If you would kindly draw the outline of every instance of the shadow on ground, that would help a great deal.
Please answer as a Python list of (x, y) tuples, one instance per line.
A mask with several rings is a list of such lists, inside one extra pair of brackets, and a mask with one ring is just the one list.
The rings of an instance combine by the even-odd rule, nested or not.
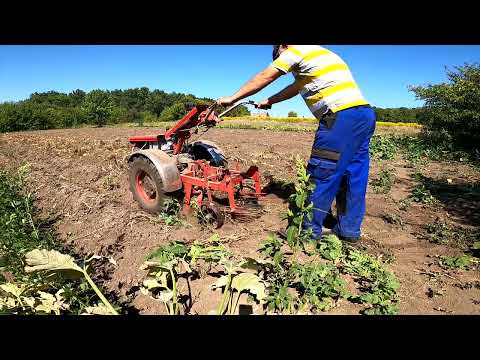
[(430, 177), (422, 176), (419, 180), (430, 192), (445, 208), (451, 215), (455, 217), (461, 222), (466, 225), (476, 226), (480, 226), (480, 182), (449, 184), (446, 180), (429, 178)]

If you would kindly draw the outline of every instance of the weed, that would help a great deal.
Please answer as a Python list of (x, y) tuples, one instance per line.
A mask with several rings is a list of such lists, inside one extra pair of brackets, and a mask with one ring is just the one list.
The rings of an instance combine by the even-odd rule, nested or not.
[(404, 222), (402, 218), (398, 215), (393, 213), (384, 213), (382, 216), (383, 220), (387, 223), (398, 226), (403, 228), (404, 224)]
[(463, 255), (457, 256), (441, 256), (439, 259), (439, 265), (442, 267), (452, 269), (461, 269), (466, 270), (470, 269), (473, 264), (478, 262), (474, 259), (474, 258), (468, 255), (464, 254)]
[(375, 192), (378, 193), (388, 194), (392, 188), (392, 187), (395, 182), (395, 170), (391, 168), (386, 168), (382, 169), (377, 178), (371, 179), (370, 183), (373, 187)]
[(365, 310), (364, 313), (369, 315), (390, 314), (395, 314), (398, 310), (396, 303), (398, 300), (396, 292), (399, 286), (398, 281), (392, 273), (384, 268), (378, 260), (369, 255), (353, 249), (349, 249), (344, 264), (344, 271), (357, 277), (361, 285), (362, 295), (354, 296), (350, 299), (364, 303), (371, 304), (370, 308)]
[(164, 222), (168, 226), (172, 226), (184, 224), (183, 223), (182, 219), (179, 217), (181, 209), (181, 205), (177, 199), (173, 198), (168, 198), (164, 200), (162, 210), (159, 215), (159, 219)]
[(102, 187), (107, 190), (112, 190), (116, 189), (120, 187), (120, 182), (118, 178), (118, 177), (112, 175), (108, 175), (102, 178)]
[(394, 159), (398, 151), (398, 148), (394, 137), (390, 136), (378, 135), (374, 135), (371, 140), (369, 148), (370, 150), (370, 154), (374, 159), (381, 160), (390, 160)]
[(431, 194), (430, 190), (427, 189), (424, 184), (417, 184), (413, 189), (409, 197), (413, 202), (430, 205), (432, 204), (436, 204), (438, 202), (435, 197)]

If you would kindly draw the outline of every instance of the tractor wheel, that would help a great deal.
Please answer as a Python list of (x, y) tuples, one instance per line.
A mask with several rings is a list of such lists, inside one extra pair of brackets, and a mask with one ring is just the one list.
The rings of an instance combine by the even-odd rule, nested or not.
[(136, 157), (129, 165), (129, 177), (130, 189), (133, 195), (134, 200), (137, 201), (141, 208), (151, 213), (159, 213), (162, 209), (164, 200), (167, 198), (163, 189), (163, 184), (160, 175), (152, 162), (144, 157)]
[(225, 219), (224, 214), (219, 208), (213, 205), (209, 204), (203, 204), (201, 208), (201, 211), (203, 215), (201, 221), (201, 223), (212, 226), (217, 229), (224, 225), (223, 224)]

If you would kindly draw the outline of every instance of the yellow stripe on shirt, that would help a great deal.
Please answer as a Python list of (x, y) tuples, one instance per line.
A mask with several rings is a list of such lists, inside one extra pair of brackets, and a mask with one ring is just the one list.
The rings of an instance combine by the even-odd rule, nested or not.
[(337, 63), (339, 64), (334, 64), (327, 66), (315, 71), (310, 74), (306, 75), (301, 75), (297, 77), (297, 81), (298, 81), (297, 85), (301, 88), (315, 79), (325, 75), (332, 72), (342, 70), (348, 70), (348, 66), (347, 65), (342, 63)]
[(321, 90), (316, 94), (306, 99), (306, 102), (308, 106), (312, 106), (317, 102), (323, 98), (331, 95), (343, 90), (353, 88), (358, 88), (355, 82), (347, 82), (329, 87), (325, 89)]
[(368, 105), (370, 104), (366, 101), (362, 99), (363, 100), (358, 100), (353, 102), (347, 103), (333, 109), (332, 108), (332, 112), (336, 113), (336, 112), (347, 109), (353, 107), (363, 105)]
[(289, 72), (291, 66), (288, 64), (279, 59), (277, 59), (271, 64), (276, 67), (277, 67), (286, 72)]

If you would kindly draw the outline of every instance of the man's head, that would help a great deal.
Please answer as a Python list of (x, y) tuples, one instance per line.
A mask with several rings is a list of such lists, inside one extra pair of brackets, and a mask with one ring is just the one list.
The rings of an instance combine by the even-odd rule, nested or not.
[(273, 48), (272, 56), (273, 60), (276, 60), (280, 55), (280, 54), (288, 48), (288, 45), (274, 45)]

